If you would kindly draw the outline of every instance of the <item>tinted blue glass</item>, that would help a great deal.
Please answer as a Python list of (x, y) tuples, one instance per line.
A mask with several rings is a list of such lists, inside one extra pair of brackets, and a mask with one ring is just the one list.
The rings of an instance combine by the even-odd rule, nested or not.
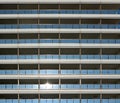
[(94, 103), (100, 103), (100, 99), (94, 99)]
[[(25, 28), (23, 29), (34, 28), (47, 28), (45, 29), (50, 28), (64, 28), (68, 29), (66, 28), (71, 29), (69, 28), (73, 29), (84, 28), (88, 28), (99, 29), (97, 28), (107, 29), (105, 28), (109, 29), (113, 28), (114, 29), (119, 29), (120, 27), (120, 25), (112, 24), (101, 24), (103, 25), (99, 24), (80, 24), (82, 25), (76, 24), (68, 24), (70, 25), (64, 24), (59, 24), (61, 25), (55, 24), (39, 24), (41, 25), (35, 24), (26, 24), (14, 25), (10, 24), (12, 25), (9, 24), (3, 25), (1, 23), (0, 28), (1, 29), (17, 29), (17, 28), (21, 29)], [(114, 41), (109, 41), (112, 42)]]
[(119, 10), (34, 10), (30, 9), (32, 10), (0, 10), (0, 14), (39, 14), (37, 13), (44, 14), (59, 14), (57, 13), (64, 14), (119, 14), (120, 13)]
[[(100, 59), (102, 57), (102, 59), (120, 59), (120, 55), (100, 55), (102, 56), (99, 55), (80, 55), (82, 56), (78, 55), (59, 55), (61, 56), (57, 55), (40, 55), (41, 60), (42, 59), (60, 59), (58, 58), (63, 59), (81, 59), (79, 58), (84, 59)], [(20, 56), (14, 55), (0, 55), (0, 59), (18, 59), (16, 58), (23, 59), (38, 59), (40, 57), (38, 55), (18, 55)]]
[(40, 99), (40, 103), (47, 103), (45, 99)]
[(82, 84), (81, 87), (83, 89), (87, 89), (89, 87), (85, 84)]
[(67, 103), (74, 103), (73, 99), (69, 99), (68, 98)]
[(53, 99), (53, 103), (59, 103), (59, 100), (57, 99)]
[(47, 71), (45, 70), (40, 70), (40, 74), (47, 74)]
[(88, 99), (88, 102), (86, 103), (94, 103), (94, 99)]
[(107, 99), (102, 99), (102, 103), (109, 103), (109, 100)]
[(81, 74), (88, 74), (88, 70), (81, 70)]
[(87, 103), (87, 99), (81, 99), (81, 103)]
[(47, 102), (45, 103), (52, 103), (52, 99), (47, 99)]
[(61, 98), (60, 103), (67, 103), (67, 100), (66, 99), (62, 99)]
[(20, 103), (25, 103), (25, 100), (24, 99), (20, 99)]

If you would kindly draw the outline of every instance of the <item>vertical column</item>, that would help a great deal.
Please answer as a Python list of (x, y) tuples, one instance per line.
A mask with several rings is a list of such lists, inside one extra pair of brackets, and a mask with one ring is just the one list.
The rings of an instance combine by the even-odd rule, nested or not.
[(102, 103), (102, 92), (100, 95), (100, 103)]

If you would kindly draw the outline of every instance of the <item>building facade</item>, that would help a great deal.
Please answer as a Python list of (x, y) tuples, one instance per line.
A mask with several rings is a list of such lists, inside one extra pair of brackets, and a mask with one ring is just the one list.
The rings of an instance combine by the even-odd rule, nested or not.
[(120, 103), (120, 0), (0, 0), (0, 103)]

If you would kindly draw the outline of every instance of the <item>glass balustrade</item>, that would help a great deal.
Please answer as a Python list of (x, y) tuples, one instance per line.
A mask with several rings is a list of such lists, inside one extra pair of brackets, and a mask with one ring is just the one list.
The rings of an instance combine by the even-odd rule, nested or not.
[(81, 70), (81, 74), (100, 74), (100, 70)]
[(40, 103), (38, 101), (40, 100), (37, 99), (21, 99), (20, 98), (19, 103)]
[(20, 84), (19, 87), (19, 89), (38, 89), (38, 84), (31, 84), (23, 85), (25, 84)]
[(4, 24), (6, 25), (1, 24), (0, 27), (0, 29), (34, 29), (41, 28), (42, 29), (43, 28), (50, 29), (54, 28), (52, 29), (63, 29), (61, 28), (70, 29), (81, 29), (79, 28), (83, 29), (81, 28), (97, 29), (120, 29), (120, 24), (18, 24), (20, 25), (14, 24)]
[(3, 75), (5, 74), (8, 75), (14, 75), (18, 74), (18, 70), (0, 70), (0, 75), (4, 74)]
[(81, 99), (60, 99), (60, 103), (81, 103), (80, 100)]
[(111, 74), (109, 75), (114, 74), (120, 74), (120, 70), (102, 70), (102, 74)]
[(93, 70), (95, 69), (91, 70), (93, 69), (89, 70), (71, 70), (67, 69), (69, 70), (59, 70), (61, 71), (57, 70), (0, 70), (0, 75), (18, 75), (16, 74), (25, 75), (32, 75), (36, 74), (47, 75), (55, 75), (59, 74), (66, 75), (80, 75), (78, 74), (87, 75), (96, 75), (101, 74), (105, 75), (114, 74), (120, 74), (120, 70), (108, 70), (110, 69), (106, 70), (102, 70), (102, 72), (99, 70)]
[(19, 70), (18, 73), (20, 74), (27, 75), (31, 75), (38, 74), (40, 72), (37, 70)]
[(62, 89), (80, 89), (80, 87), (81, 89), (80, 84), (61, 84), (60, 87)]
[(59, 99), (40, 99), (40, 103), (59, 103)]
[(120, 99), (102, 99), (102, 103), (120, 103)]
[(120, 14), (120, 10), (0, 10), (0, 14)]
[(100, 89), (100, 84), (82, 84), (81, 87), (83, 89)]
[(0, 99), (0, 103), (18, 103), (18, 99)]
[(40, 84), (40, 89), (59, 89), (60, 88), (58, 84)]
[(38, 84), (21, 84), (19, 85), (15, 84), (0, 84), (0, 89), (38, 89)]
[(81, 99), (81, 103), (101, 103), (100, 100), (101, 99)]
[[(98, 99), (40, 99), (40, 103), (120, 103), (120, 99), (100, 99), (102, 100)], [(39, 103), (39, 99), (18, 99), (20, 100), (16, 99), (0, 99), (0, 103)]]
[(56, 39), (39, 39), (41, 40), (35, 39), (19, 39), (21, 40), (13, 39), (1, 39), (0, 42), (0, 44), (13, 44), (20, 43), (18, 44), (25, 43), (108, 43), (106, 44), (110, 43), (115, 44), (120, 43), (120, 42), (119, 38), (118, 40), (116, 39), (101, 39), (103, 40), (97, 39), (80, 39), (82, 40), (76, 39), (60, 39), (62, 40)]
[(57, 70), (40, 70), (40, 74), (53, 74), (51, 75), (59, 74), (59, 71)]
[(38, 55), (40, 56), (36, 55), (0, 55), (0, 59), (3, 59), (1, 60), (6, 59), (120, 59), (120, 55), (80, 55), (82, 56), (78, 55)]
[(120, 84), (80, 84), (82, 85), (78, 84), (59, 84), (61, 85), (57, 84), (40, 84), (38, 87), (38, 84), (19, 84), (21, 85), (15, 84), (0, 84), (0, 89), (120, 89)]
[(61, 70), (60, 73), (66, 75), (77, 75), (81, 74), (80, 71), (81, 70)]

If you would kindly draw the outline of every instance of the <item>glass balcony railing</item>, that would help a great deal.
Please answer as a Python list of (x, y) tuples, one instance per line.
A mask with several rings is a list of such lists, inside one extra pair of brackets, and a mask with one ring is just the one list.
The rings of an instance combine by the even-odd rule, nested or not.
[(50, 69), (52, 70), (0, 70), (0, 75), (18, 75), (16, 74), (25, 75), (33, 75), (37, 74), (46, 75), (55, 75), (59, 74), (66, 75), (80, 75), (78, 74), (86, 75), (98, 75), (99, 74), (107, 75), (111, 74), (109, 75), (116, 74), (120, 74), (120, 70), (108, 70), (110, 69), (106, 70), (101, 70), (103, 71), (93, 69), (89, 70), (68, 70), (70, 69), (66, 70), (54, 70)]
[(40, 99), (40, 102), (39, 101), (39, 99), (18, 99), (20, 100), (16, 99), (0, 99), (0, 103), (115, 103), (120, 103), (120, 99), (116, 98), (117, 99), (98, 99), (100, 98), (97, 99), (93, 98), (95, 99), (90, 98), (92, 99)]
[(102, 99), (102, 103), (119, 103), (120, 101), (120, 99)]
[(20, 25), (14, 24), (1, 24), (0, 27), (0, 29), (38, 29), (36, 28), (40, 29), (38, 28), (44, 29), (42, 28), (49, 29), (63, 29), (61, 28), (70, 29), (80, 29), (84, 28), (95, 29), (120, 29), (120, 24), (18, 24)]
[(120, 59), (120, 55), (80, 55), (82, 56), (78, 55), (38, 55), (40, 56), (36, 55), (0, 55), (0, 59), (4, 60), (5, 59)]
[(78, 84), (59, 84), (61, 85), (57, 84), (48, 84), (50, 85), (44, 84), (39, 84), (41, 85), (35, 84), (19, 84), (21, 85), (13, 84), (0, 84), (0, 89), (120, 89), (120, 84), (80, 84), (82, 85)]
[(81, 74), (100, 74), (100, 70), (81, 70)]
[(18, 39), (20, 40), (14, 39), (0, 39), (0, 44), (15, 44), (20, 43), (18, 44), (27, 43), (100, 43), (115, 44), (120, 43), (120, 39), (100, 39), (102, 40), (98, 39), (80, 39), (82, 40), (78, 39), (59, 39), (61, 40), (57, 39)]
[(111, 74), (109, 75), (114, 74), (120, 74), (120, 70), (111, 70), (105, 69), (107, 70), (103, 69), (102, 72), (102, 74)]
[(120, 14), (120, 10), (0, 10), (0, 14)]
[(64, 75), (77, 75), (81, 74), (80, 70), (61, 70), (60, 73)]
[(59, 70), (40, 70), (40, 74), (41, 74), (45, 75), (43, 74), (50, 75), (53, 74), (51, 75), (55, 75), (59, 74)]

